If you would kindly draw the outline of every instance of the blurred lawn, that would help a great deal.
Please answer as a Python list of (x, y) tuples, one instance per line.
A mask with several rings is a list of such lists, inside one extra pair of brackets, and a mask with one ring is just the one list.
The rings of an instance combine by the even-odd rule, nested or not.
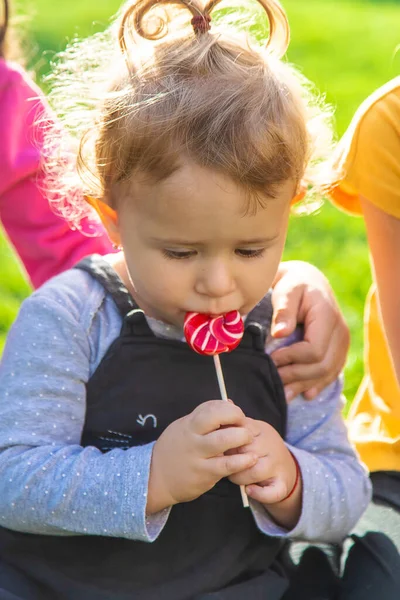
[[(337, 109), (337, 130), (339, 135), (344, 131), (359, 103), (378, 86), (399, 73), (400, 60), (395, 51), (399, 41), (400, 1), (370, 0), (355, 2), (351, 0), (285, 0), (284, 4), (291, 24), (292, 36), (289, 59), (301, 67), (305, 75), (313, 80), (326, 97)], [(321, 268), (330, 279), (351, 329), (352, 344), (346, 371), (346, 392), (349, 399), (353, 397), (362, 375), (362, 318), (364, 298), (370, 283), (370, 277), (367, 248), (362, 220), (348, 217), (327, 204), (317, 213), (307, 217), (294, 217), (291, 222), (285, 257), (307, 260)], [(64, 2), (45, 0), (15, 0), (20, 13), (29, 15), (30, 65), (42, 75), (47, 71), (49, 58), (64, 47), (66, 39), (70, 39), (76, 34), (84, 36), (104, 27), (112, 13), (120, 4), (114, 0), (71, 0)], [(4, 341), (5, 335), (14, 318), (20, 302), (30, 292), (13, 253), (0, 234), (0, 349)]]

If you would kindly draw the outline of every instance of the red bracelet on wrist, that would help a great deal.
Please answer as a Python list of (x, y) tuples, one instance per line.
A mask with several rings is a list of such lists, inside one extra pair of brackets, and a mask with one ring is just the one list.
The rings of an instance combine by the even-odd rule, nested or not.
[(290, 453), (295, 463), (296, 469), (296, 475), (294, 484), (291, 490), (286, 497), (283, 498), (280, 502), (286, 501), (288, 499), (293, 495), (299, 483), (301, 474), (299, 465), (297, 460), (295, 456), (291, 453)]

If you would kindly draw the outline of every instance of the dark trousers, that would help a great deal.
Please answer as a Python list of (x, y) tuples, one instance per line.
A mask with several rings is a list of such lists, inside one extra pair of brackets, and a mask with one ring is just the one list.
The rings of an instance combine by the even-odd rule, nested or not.
[(298, 542), (291, 544), (285, 559), (292, 573), (290, 587), (282, 600), (400, 600), (400, 472), (380, 472), (371, 474), (374, 492), (372, 503), (342, 547), (335, 546), (303, 544)]
[[(371, 475), (374, 491), (373, 500), (365, 513), (343, 546), (327, 545), (313, 545), (306, 543), (294, 542), (285, 547), (282, 553), (281, 560), (290, 579), (290, 586), (281, 600), (400, 600), (400, 472), (380, 472)], [(17, 574), (13, 593), (8, 592), (0, 587), (0, 600), (23, 600), (27, 597), (21, 577)], [(210, 594), (210, 598), (225, 598), (224, 593)], [(261, 583), (258, 598), (264, 598), (263, 587)], [(232, 594), (228, 598), (242, 598), (238, 589), (238, 595)], [(38, 600), (43, 597), (39, 593)]]

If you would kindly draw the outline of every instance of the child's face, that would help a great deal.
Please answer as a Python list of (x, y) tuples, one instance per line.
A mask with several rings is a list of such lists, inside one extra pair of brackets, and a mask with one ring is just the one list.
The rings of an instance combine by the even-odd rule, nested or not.
[(247, 203), (246, 193), (232, 181), (213, 171), (188, 162), (160, 184), (144, 180), (132, 182), (132, 196), (121, 201), (118, 210), (118, 228), (131, 283), (131, 290), (138, 304), (148, 315), (181, 326), (186, 312), (191, 311), (218, 315), (234, 309), (245, 315), (258, 303), (271, 286), (280, 261), (286, 235), (290, 205), (294, 189), (293, 181), (282, 185), (276, 198), (266, 201), (266, 207), (246, 213)]

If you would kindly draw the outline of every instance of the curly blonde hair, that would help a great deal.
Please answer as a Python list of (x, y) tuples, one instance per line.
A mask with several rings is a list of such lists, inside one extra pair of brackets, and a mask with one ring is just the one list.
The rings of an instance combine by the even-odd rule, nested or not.
[[(197, 0), (135, 0), (125, 3), (116, 20), (106, 32), (70, 46), (54, 66), (52, 99), (59, 110), (61, 139), (69, 130), (70, 140), (60, 148), (51, 131), (47, 157), (50, 189), (54, 191), (58, 209), (76, 224), (86, 215), (82, 195), (98, 197), (114, 208), (128, 189), (127, 185), (136, 172), (146, 173), (156, 181), (162, 180), (179, 168), (182, 155), (202, 166), (216, 170), (231, 178), (247, 191), (249, 197), (260, 203), (275, 195), (278, 185), (292, 179), (296, 186), (317, 185), (324, 158), (330, 147), (331, 131), (329, 126), (330, 112), (321, 108), (308, 83), (295, 69), (281, 59), (289, 44), (289, 28), (285, 12), (277, 0), (257, 0), (269, 20), (269, 37), (264, 49), (251, 44), (249, 38), (224, 23), (233, 21), (236, 13), (222, 8), (220, 0), (210, 0), (205, 6)], [(66, 175), (68, 203), (60, 205), (60, 167)], [(65, 159), (68, 153), (76, 158), (82, 184), (76, 184), (74, 161)], [(243, 26), (242, 2), (239, 20)], [(70, 106), (71, 97), (75, 100), (75, 107)], [(63, 160), (54, 154), (57, 148)]]

